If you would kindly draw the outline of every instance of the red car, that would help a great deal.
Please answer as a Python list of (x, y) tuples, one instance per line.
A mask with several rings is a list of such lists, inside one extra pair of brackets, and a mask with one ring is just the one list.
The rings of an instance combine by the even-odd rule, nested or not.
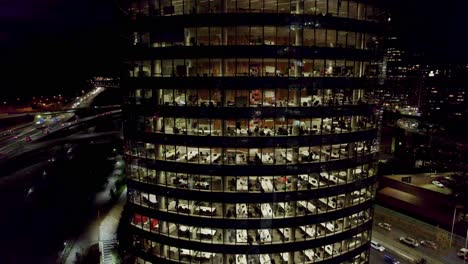
[(30, 136), (26, 136), (25, 140), (26, 142), (30, 142), (31, 140)]

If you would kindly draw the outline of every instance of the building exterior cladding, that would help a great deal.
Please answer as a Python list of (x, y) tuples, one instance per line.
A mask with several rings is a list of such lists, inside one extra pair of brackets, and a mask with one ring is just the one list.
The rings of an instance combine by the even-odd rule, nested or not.
[(367, 103), (365, 93), (377, 83), (375, 64), (380, 57), (375, 48), (383, 28), (378, 7), (370, 1), (286, 1), (282, 0), (142, 1), (133, 0), (127, 6), (131, 16), (130, 29), (133, 43), (128, 77), (121, 81), (128, 91), (125, 107), (125, 131), (128, 186), (129, 230), (127, 246), (137, 263), (368, 263), (373, 201), (375, 190), (375, 169), (377, 125), (373, 106)]

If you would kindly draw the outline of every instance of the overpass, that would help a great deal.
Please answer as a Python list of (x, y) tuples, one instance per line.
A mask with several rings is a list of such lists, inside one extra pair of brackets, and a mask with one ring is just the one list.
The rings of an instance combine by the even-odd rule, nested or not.
[(120, 109), (70, 122), (65, 123), (64, 126), (60, 126), (46, 134), (36, 140), (30, 142), (20, 141), (2, 150), (3, 152), (0, 156), (0, 168), (1, 166), (0, 176), (8, 175), (18, 169), (33, 163), (42, 158), (49, 155), (50, 149), (57, 146), (62, 146), (69, 143), (79, 144), (92, 141), (104, 142), (121, 141), (123, 136), (120, 129), (115, 129), (111, 131), (86, 134), (77, 134), (77, 133), (107, 121), (119, 120), (121, 117), (121, 111)]
[(36, 115), (49, 116), (67, 113), (84, 113), (82, 112), (91, 113), (97, 113), (105, 111), (115, 110), (121, 108), (121, 105), (109, 105), (107, 106), (95, 106), (91, 108), (89, 107), (78, 107), (55, 111), (33, 111), (20, 113), (14, 112), (8, 112), (1, 115), (0, 114), (0, 119), (16, 118), (18, 117), (30, 115)]

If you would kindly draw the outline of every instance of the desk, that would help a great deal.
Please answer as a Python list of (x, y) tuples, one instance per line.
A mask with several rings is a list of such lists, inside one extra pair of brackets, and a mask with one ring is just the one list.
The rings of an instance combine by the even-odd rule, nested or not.
[(192, 232), (194, 228), (195, 227), (189, 227), (184, 225), (180, 225), (179, 227), (179, 231), (184, 233), (187, 232)]
[(323, 222), (319, 224), (324, 227), (331, 232), (334, 232), (334, 226), (333, 224), (329, 222), (325, 223), (324, 224)]
[(182, 156), (176, 159), (176, 161), (180, 162), (181, 161), (187, 161), (187, 154), (183, 154)]
[(248, 133), (246, 129), (236, 129), (236, 134), (241, 135), (247, 135)]
[(237, 217), (247, 217), (248, 215), (247, 205), (245, 204), (236, 204), (236, 211)]
[(243, 177), (241, 177), (237, 179), (236, 182), (237, 191), (248, 191), (248, 179)]
[(189, 205), (185, 204), (179, 204), (177, 207), (178, 211), (184, 213), (188, 213), (186, 214), (190, 213), (190, 211), (191, 207)]
[(325, 178), (328, 179), (329, 175), (327, 172), (320, 172), (320, 176)]
[(275, 134), (274, 131), (268, 128), (266, 129), (263, 130), (263, 131), (265, 135), (270, 134), (272, 136), (276, 135)]
[(260, 179), (261, 181), (261, 185), (262, 189), (266, 192), (273, 192), (274, 190), (274, 189), (273, 185), (269, 179), (261, 177)]
[(318, 181), (314, 178), (311, 176), (306, 175), (308, 174), (303, 174), (298, 176), (303, 180), (308, 181), (312, 186), (317, 187), (319, 186)]
[(209, 189), (209, 185), (211, 185), (207, 182), (196, 182), (195, 185), (197, 187), (205, 189)]
[(316, 231), (315, 233), (315, 229), (311, 226), (309, 225), (307, 226), (300, 226), (299, 228), (312, 238), (315, 237)]
[(333, 150), (330, 152), (323, 150), (322, 149), (322, 153), (323, 153), (331, 157), (332, 158), (339, 158), (339, 154), (338, 153), (333, 151)]
[(298, 204), (305, 208), (306, 209), (310, 212), (312, 213), (316, 213), (316, 205), (315, 207), (312, 203), (304, 201), (298, 201)]
[(236, 242), (246, 242), (244, 243), (248, 242), (248, 239), (247, 230), (236, 230)]
[(236, 264), (247, 264), (247, 260), (246, 255), (237, 255), (236, 253)]
[(281, 156), (286, 159), (287, 162), (292, 162), (292, 155), (291, 153), (287, 153), (283, 151), (282, 153), (281, 151)]
[(290, 210), (292, 208), (289, 202), (278, 202), (277, 204), (286, 212)]
[(320, 159), (320, 155), (317, 153), (312, 153), (312, 157), (311, 155), (312, 160), (319, 160)]
[(246, 161), (246, 159), (245, 154), (236, 154), (236, 163), (245, 163)]
[(155, 204), (157, 203), (156, 196), (153, 194), (149, 194), (149, 195), (145, 193), (142, 193), (142, 198), (147, 199), (145, 200), (151, 203)]
[(278, 228), (279, 232), (287, 239), (289, 240), (290, 234), (290, 228)]
[(205, 135), (210, 135), (210, 134), (215, 131), (213, 131), (209, 129), (199, 129), (197, 130), (198, 134), (204, 135), (207, 134)]
[(331, 175), (330, 174), (329, 180), (337, 184), (341, 184), (346, 182), (345, 181), (338, 178), (338, 177)]
[(258, 231), (260, 238), (260, 242), (271, 242), (271, 237), (270, 233), (268, 229), (258, 229)]
[(215, 215), (216, 213), (216, 208), (214, 207), (199, 206), (195, 209), (201, 213), (199, 214), (210, 215)]
[(256, 153), (257, 157), (261, 160), (262, 163), (270, 163), (270, 164), (274, 163), (274, 161), (269, 154), (265, 153), (264, 152), (262, 156), (260, 153)]
[(319, 131), (318, 130), (317, 128), (310, 128), (310, 127), (305, 130), (308, 131), (310, 135), (311, 134), (315, 134)]
[(262, 214), (263, 217), (271, 217), (273, 216), (272, 211), (272, 209), (269, 203), (262, 203), (260, 207)]
[(271, 260), (269, 255), (267, 254), (261, 254), (260, 257), (260, 263), (263, 264), (271, 264)]
[(289, 257), (288, 253), (284, 252), (280, 253), (280, 254), (284, 262), (288, 262), (289, 258)]
[(180, 255), (192, 256), (196, 256), (197, 252), (193, 250), (184, 249), (180, 249)]
[(319, 201), (330, 207), (334, 209), (336, 208), (336, 203), (332, 201), (327, 199), (328, 198), (319, 198)]
[(199, 258), (210, 259), (210, 258), (215, 256), (215, 253), (205, 252), (197, 252), (199, 253), (195, 256)]
[(187, 160), (189, 161), (196, 157), (197, 155), (198, 157), (198, 151), (190, 151), (187, 155)]
[(221, 156), (221, 154), (217, 153), (212, 153), (211, 155), (206, 158), (206, 162), (212, 162), (212, 163), (217, 161)]
[(335, 130), (337, 133), (343, 133), (348, 132), (348, 130), (336, 127)]
[(166, 152), (166, 159), (172, 159), (174, 156), (175, 158), (176, 152), (174, 151), (169, 151), (171, 152)]
[(311, 249), (306, 249), (308, 250), (304, 250), (303, 252), (306, 257), (310, 260), (312, 261), (314, 256), (314, 251)]
[(338, 252), (334, 249), (333, 249), (331, 245), (326, 245), (325, 248), (325, 252), (329, 254), (330, 255), (337, 254)]
[(199, 234), (202, 235), (207, 236), (211, 236), (211, 237), (215, 235), (216, 234), (216, 230), (214, 230), (210, 228), (200, 228), (198, 231)]

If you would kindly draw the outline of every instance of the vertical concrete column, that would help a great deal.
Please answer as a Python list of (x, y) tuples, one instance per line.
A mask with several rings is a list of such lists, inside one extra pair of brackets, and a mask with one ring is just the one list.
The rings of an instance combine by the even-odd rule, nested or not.
[(363, 3), (358, 3), (358, 9), (357, 18), (360, 19), (364, 19), (365, 11), (365, 4)]
[(301, 14), (303, 13), (304, 5), (304, 0), (297, 0), (296, 3), (296, 14)]
[(294, 30), (295, 36), (295, 41), (294, 45), (297, 46), (302, 46), (303, 40), (303, 30), (302, 25), (301, 27)]
[(221, 5), (220, 9), (222, 13), (227, 13), (227, 9), (228, 3), (227, 5), (227, 0), (221, 0)]

